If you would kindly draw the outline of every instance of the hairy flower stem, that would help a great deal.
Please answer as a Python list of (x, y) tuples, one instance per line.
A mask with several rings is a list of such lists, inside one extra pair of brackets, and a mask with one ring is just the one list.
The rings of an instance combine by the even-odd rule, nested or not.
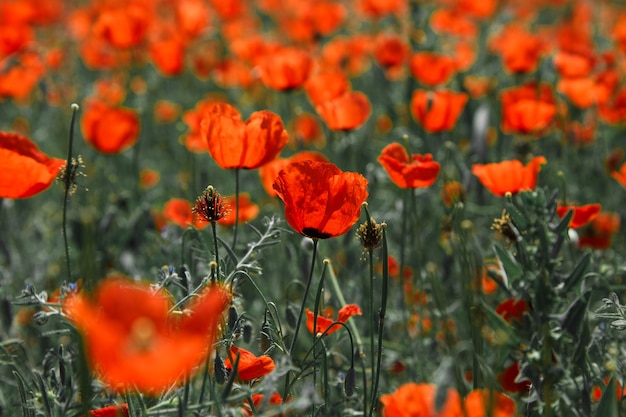
[[(370, 343), (370, 354), (372, 381), (374, 381), (376, 373), (375, 360), (375, 331), (374, 294), (374, 278), (373, 249), (368, 249), (369, 263), (369, 271), (370, 279), (368, 288), (369, 290), (369, 321)], [(374, 395), (373, 386), (372, 387), (372, 400)]]
[(66, 262), (66, 267), (69, 281), (72, 281), (71, 263), (70, 259), (69, 246), (67, 234), (67, 210), (71, 187), (72, 187), (72, 179), (70, 174), (69, 176), (69, 171), (71, 169), (73, 144), (74, 138), (74, 128), (76, 116), (79, 109), (77, 104), (73, 103), (71, 106), (72, 112), (70, 127), (68, 149), (68, 154), (66, 162), (66, 174), (64, 178), (64, 197), (62, 219), (62, 227), (64, 242)]
[(381, 304), (379, 312), (378, 329), (378, 340), (377, 359), (375, 376), (373, 381), (369, 417), (373, 416), (378, 402), (377, 392), (379, 383), (382, 358), (382, 350), (384, 322), (386, 311), (388, 288), (388, 277), (389, 273), (388, 256), (388, 250), (386, 230), (386, 226), (383, 222), (382, 227), (383, 232), (382, 245), (382, 256), (383, 260), (382, 269), (382, 279), (381, 300)]
[(212, 221), (211, 224), (213, 239), (214, 244), (215, 262), (216, 266), (215, 267), (215, 274), (214, 279), (215, 277), (218, 281), (219, 279), (219, 264), (218, 247), (218, 243), (216, 229), (216, 221)]
[(239, 214), (239, 169), (235, 169), (235, 220), (233, 233), (233, 237), (232, 250), (234, 251), (236, 246), (238, 230)]

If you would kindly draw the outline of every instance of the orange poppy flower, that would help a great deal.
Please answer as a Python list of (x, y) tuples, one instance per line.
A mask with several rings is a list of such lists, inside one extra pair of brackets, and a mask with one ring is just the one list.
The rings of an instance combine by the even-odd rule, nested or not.
[[(259, 206), (250, 200), (250, 195), (246, 193), (240, 193), (238, 199), (238, 219), (237, 223), (243, 223), (248, 222), (256, 218), (260, 211)], [(232, 226), (236, 223), (235, 212), (235, 196), (224, 196), (224, 203), (232, 208), (231, 209), (228, 214), (220, 219), (217, 223), (223, 226)]]
[[(626, 163), (623, 163), (619, 169), (620, 170), (612, 171), (611, 174), (612, 178), (619, 182), (622, 186), (626, 188)], [(623, 152), (618, 153), (623, 155)]]
[(548, 127), (552, 121), (557, 111), (552, 89), (549, 85), (545, 84), (538, 85), (530, 83), (522, 86), (510, 88), (503, 91), (501, 95), (502, 111), (501, 130), (506, 133), (535, 134), (542, 134)]
[(626, 87), (621, 87), (615, 94), (614, 92), (611, 99), (604, 103), (600, 103), (599, 110), (600, 119), (609, 124), (619, 124), (626, 121)]
[(289, 138), (280, 116), (266, 110), (254, 112), (244, 123), (239, 113), (232, 105), (222, 103), (210, 107), (205, 113), (201, 123), (201, 134), (208, 146), (209, 152), (218, 165), (224, 169), (255, 169), (267, 163), (276, 157), (287, 143)]
[(503, 196), (508, 192), (515, 194), (527, 190), (532, 190), (535, 188), (541, 166), (548, 161), (542, 156), (535, 157), (525, 166), (518, 160), (503, 161), (498, 163), (482, 164), (474, 164), (472, 167), (472, 172), (487, 189), (493, 194), (497, 196)]
[(517, 381), (520, 374), (519, 361), (516, 361), (507, 367), (505, 370), (498, 374), (497, 378), (503, 390), (512, 393), (528, 393), (531, 387), (531, 382), (527, 380)]
[(458, 93), (448, 90), (429, 91), (417, 89), (413, 93), (411, 103), (411, 112), (415, 120), (428, 132), (434, 133), (452, 130), (456, 124), (459, 117), (463, 110), (468, 99), (467, 94), (462, 93)]
[(14, 59), (15, 63), (7, 68), (8, 59), (0, 63), (0, 98), (5, 97), (12, 98), (16, 100), (26, 100), (39, 84), (45, 73), (45, 67), (41, 59), (37, 54), (24, 52), (20, 54)]
[(47, 189), (65, 165), (66, 161), (56, 158), (52, 158), (41, 152), (37, 146), (27, 138), (17, 134), (5, 132), (0, 132), (0, 164), (2, 168), (0, 172), (0, 198), (25, 198), (33, 196)]
[(378, 160), (387, 172), (393, 182), (400, 188), (423, 188), (431, 186), (436, 180), (440, 169), (440, 164), (433, 160), (431, 154), (420, 155), (416, 154), (410, 156), (401, 144), (395, 142), (388, 145), (382, 150)]
[(457, 73), (457, 63), (455, 59), (451, 57), (431, 52), (417, 52), (412, 55), (410, 61), (410, 68), (413, 75), (419, 82), (426, 86), (431, 87), (446, 84)]
[(557, 90), (569, 99), (571, 103), (580, 108), (588, 108), (595, 105), (606, 103), (610, 98), (614, 90), (612, 86), (607, 85), (596, 79), (591, 77), (578, 77), (576, 78), (565, 78), (558, 81), (557, 86)]
[(382, 34), (377, 37), (374, 45), (373, 54), (378, 64), (384, 68), (388, 68), (400, 66), (404, 63), (408, 56), (409, 48), (403, 39), (398, 34)]
[(290, 138), (290, 146), (295, 147), (313, 145), (318, 148), (321, 148), (325, 146), (326, 140), (319, 118), (309, 113), (304, 113), (297, 116), (296, 117), (293, 122), (293, 134)]
[(256, 356), (252, 353), (242, 348), (232, 345), (230, 348), (230, 357), (224, 361), (224, 365), (228, 370), (232, 370), (231, 358), (234, 361), (238, 353), (240, 357), (237, 370), (238, 377), (243, 381), (250, 381), (267, 375), (275, 369), (275, 364), (272, 358), (266, 355)]
[[(265, 398), (263, 394), (257, 394), (252, 394), (251, 398), (254, 406), (255, 410), (259, 410)], [(275, 393), (270, 396), (268, 403), (270, 405), (278, 405), (282, 404), (282, 397), (279, 393)], [(249, 403), (246, 403), (242, 409), (244, 416), (249, 417), (253, 416)]]
[(129, 417), (129, 410), (127, 404), (122, 404), (124, 405), (118, 406), (113, 405), (94, 410), (89, 410), (89, 417)]
[(139, 138), (140, 124), (140, 120), (138, 114), (133, 110), (129, 108), (117, 106), (113, 107), (97, 100), (93, 100), (88, 103), (81, 119), (81, 128), (86, 142), (102, 153), (113, 154), (122, 152), (133, 146)]
[(312, 68), (312, 59), (310, 54), (302, 49), (285, 47), (266, 55), (259, 63), (259, 68), (262, 82), (268, 87), (277, 90), (290, 90), (302, 86), (307, 79)]
[(259, 168), (259, 174), (261, 181), (263, 187), (269, 196), (276, 197), (277, 193), (273, 187), (274, 180), (278, 177), (278, 173), (290, 163), (299, 161), (312, 160), (324, 162), (328, 162), (328, 159), (321, 153), (313, 151), (303, 151), (286, 158), (277, 158)]
[(345, 71), (350, 76), (356, 76), (364, 72), (369, 66), (369, 57), (373, 42), (371, 36), (359, 34), (348, 38), (340, 36), (335, 36), (323, 46), (320, 66), (325, 69), (332, 70), (332, 69)]
[(460, 398), (457, 391), (451, 388), (447, 390), (445, 401), (438, 409), (436, 405), (437, 385), (421, 383), (407, 383), (400, 386), (394, 393), (381, 395), (380, 400), (383, 406), (382, 413), (382, 417), (413, 417), (417, 416), (442, 417), (462, 416), (463, 412), (461, 406)]
[(544, 51), (544, 43), (539, 37), (528, 32), (524, 29), (517, 25), (507, 25), (498, 35), (493, 38), (489, 44), (491, 50), (500, 54), (502, 58), (504, 69), (512, 73), (528, 73), (534, 71), (538, 64), (540, 58)]
[(196, 102), (195, 108), (184, 112), (182, 118), (185, 124), (188, 126), (189, 130), (180, 140), (190, 152), (199, 153), (208, 152), (208, 147), (201, 133), (201, 123), (205, 113), (224, 111), (229, 113), (234, 117), (239, 115), (238, 111), (231, 106), (227, 105), (221, 101), (210, 98)]
[(374, 18), (381, 18), (386, 15), (393, 14), (400, 14), (407, 10), (408, 5), (406, 0), (359, 0), (359, 6), (363, 13)]
[(483, 417), (487, 415), (491, 417), (517, 417), (517, 411), (516, 403), (509, 397), (501, 393), (484, 389), (476, 389), (469, 393), (464, 400), (465, 411), (467, 417)]
[(561, 50), (555, 54), (553, 60), (556, 71), (563, 77), (585, 77), (590, 74), (595, 64), (595, 60), (593, 56), (589, 54), (585, 54)]
[(160, 178), (160, 173), (155, 170), (147, 168), (143, 168), (140, 173), (140, 187), (145, 190), (153, 188), (159, 182)]
[(447, 34), (460, 37), (466, 39), (474, 39), (478, 33), (478, 28), (475, 22), (465, 13), (456, 10), (444, 8), (439, 8), (432, 12), (430, 19), (430, 24), (433, 30), (434, 31), (441, 34)]
[(304, 86), (308, 98), (311, 103), (314, 106), (320, 105), (325, 102), (337, 98), (350, 90), (350, 84), (344, 72), (337, 70), (329, 71), (318, 73), (309, 77)]
[(613, 237), (619, 230), (621, 226), (621, 220), (619, 214), (608, 212), (601, 212), (596, 217), (588, 226), (580, 230), (578, 246), (582, 248), (589, 248), (602, 250), (610, 248), (612, 244)]
[(456, 181), (447, 181), (444, 185), (441, 191), (441, 198), (443, 202), (446, 207), (450, 208), (457, 202), (463, 202), (465, 199), (465, 187), (460, 182)]
[(347, 131), (360, 128), (370, 117), (372, 111), (370, 102), (368, 98), (364, 93), (351, 91), (343, 94), (333, 99), (324, 102), (316, 106), (316, 110), (320, 116), (332, 131)]
[(160, 123), (173, 123), (177, 119), (179, 115), (181, 110), (180, 105), (171, 101), (167, 100), (158, 100), (154, 105), (154, 118)]
[(166, 220), (182, 228), (186, 228), (192, 225), (199, 229), (206, 227), (210, 223), (204, 222), (193, 213), (191, 203), (185, 199), (177, 198), (172, 198), (165, 203), (163, 211)]
[(28, 25), (20, 23), (11, 24), (7, 22), (3, 24), (3, 29), (0, 33), (0, 60), (22, 50), (28, 45), (28, 43), (33, 41), (34, 37), (33, 29)]
[(152, 42), (150, 45), (149, 51), (152, 61), (157, 69), (163, 74), (169, 76), (179, 75), (184, 70), (184, 51), (185, 47), (181, 39), (175, 36), (169, 36), (171, 37)]
[(587, 224), (593, 220), (600, 212), (601, 208), (601, 204), (588, 204), (583, 206), (563, 205), (558, 205), (556, 209), (557, 214), (562, 218), (572, 209), (574, 213), (570, 222), (569, 227), (574, 229), (579, 228)]
[(306, 161), (293, 162), (280, 171), (272, 186), (285, 206), (285, 217), (290, 226), (300, 234), (315, 239), (324, 239), (343, 235), (359, 220), (361, 205), (368, 196), (367, 188), (368, 180), (358, 173), (344, 172), (331, 163), (310, 160)]
[(120, 392), (130, 389), (136, 389), (144, 393), (155, 394), (183, 381), (209, 355), (223, 313), (231, 302), (231, 294), (225, 287), (214, 285), (208, 287), (200, 293), (182, 314), (173, 315), (168, 312), (172, 307), (172, 300), (163, 290), (155, 291), (150, 285), (132, 281), (123, 277), (110, 277), (99, 284), (92, 299), (81, 293), (65, 297), (62, 310), (84, 336), (88, 359), (92, 368), (111, 389)]
[[(338, 325), (330, 327), (335, 321), (331, 316), (320, 315), (317, 318), (315, 330), (315, 334), (321, 334), (328, 331), (324, 334), (329, 335), (341, 329), (341, 326)], [(338, 313), (337, 322), (346, 323), (348, 319), (355, 315), (362, 315), (362, 312), (359, 306), (355, 304), (348, 304), (341, 308)], [(306, 308), (307, 320), (306, 325), (310, 333), (313, 334), (315, 317), (314, 313), (310, 310)]]
[(110, 5), (99, 10), (97, 19), (94, 23), (92, 29), (95, 34), (103, 38), (113, 46), (119, 48), (128, 48), (140, 45), (145, 39), (150, 23), (154, 18), (150, 10), (138, 1), (132, 1), (125, 4), (121, 4), (117, 6)]

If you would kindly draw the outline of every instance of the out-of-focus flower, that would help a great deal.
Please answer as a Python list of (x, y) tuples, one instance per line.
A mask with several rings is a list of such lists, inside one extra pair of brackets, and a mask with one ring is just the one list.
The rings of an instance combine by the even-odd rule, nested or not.
[(469, 17), (467, 13), (447, 8), (438, 8), (431, 14), (430, 21), (430, 25), (435, 32), (442, 34), (446, 34), (468, 39), (474, 39), (478, 33), (478, 28), (475, 22)]
[(545, 49), (542, 39), (519, 26), (511, 24), (505, 27), (501, 32), (491, 39), (489, 46), (492, 51), (499, 53), (502, 59), (504, 69), (512, 73), (526, 73), (533, 72), (537, 67), (539, 60)]
[(398, 34), (381, 34), (376, 38), (373, 50), (374, 57), (379, 65), (386, 70), (387, 78), (394, 79), (403, 74), (403, 68), (409, 54), (409, 47), (403, 39)]
[(579, 229), (579, 237), (578, 246), (582, 248), (589, 248), (603, 250), (610, 248), (612, 244), (614, 235), (618, 232), (621, 226), (621, 220), (619, 214), (610, 212), (600, 212), (590, 224), (583, 228)]
[(464, 407), (467, 417), (482, 417), (489, 415), (492, 417), (515, 417), (517, 413), (516, 403), (509, 397), (501, 393), (495, 391), (491, 391), (487, 389), (476, 389), (469, 393), (464, 400)]
[(600, 119), (609, 124), (618, 124), (626, 122), (626, 87), (622, 87), (617, 92), (613, 92), (612, 97), (604, 103), (600, 103), (599, 108)]
[(179, 115), (181, 110), (179, 105), (173, 102), (166, 100), (160, 100), (155, 103), (154, 108), (154, 116), (158, 123), (173, 123), (177, 119)]
[(130, 48), (140, 45), (145, 39), (150, 23), (155, 18), (152, 12), (143, 2), (137, 1), (130, 1), (124, 4), (110, 3), (104, 3), (98, 12), (97, 17), (92, 27), (93, 33), (110, 43), (113, 46), (117, 48)]
[(169, 76), (175, 76), (181, 74), (184, 68), (184, 58), (185, 46), (182, 40), (176, 36), (171, 36), (166, 38), (151, 42), (149, 49), (150, 56), (156, 68), (163, 74)]
[(315, 106), (319, 105), (325, 102), (339, 97), (350, 90), (350, 84), (344, 72), (337, 70), (315, 73), (307, 80), (304, 87), (309, 101)]
[(278, 177), (278, 173), (290, 163), (299, 161), (312, 160), (323, 162), (328, 162), (328, 159), (321, 153), (313, 151), (304, 151), (297, 153), (288, 158), (277, 158), (261, 167), (260, 166), (259, 173), (261, 181), (263, 187), (269, 196), (276, 198), (277, 194), (273, 187), (274, 180)]
[(304, 113), (297, 116), (293, 121), (293, 135), (290, 136), (290, 141), (289, 146), (297, 148), (304, 146), (313, 145), (318, 148), (324, 148), (326, 141), (320, 119), (314, 115), (309, 113)]
[(336, 36), (323, 46), (320, 66), (326, 70), (338, 70), (345, 71), (348, 76), (356, 76), (362, 73), (368, 68), (370, 63), (369, 58), (373, 42), (370, 36), (360, 34), (349, 37)]
[[(307, 320), (306, 325), (310, 333), (319, 334), (326, 332), (325, 334), (329, 335), (341, 329), (342, 326), (337, 325), (330, 327), (335, 321), (330, 315), (317, 315), (316, 325), (314, 328), (315, 314), (310, 310), (306, 308)], [(337, 320), (339, 322), (344, 323), (354, 315), (362, 315), (362, 312), (359, 306), (355, 304), (348, 304), (341, 308), (338, 313)]]
[(316, 110), (331, 130), (338, 131), (347, 131), (359, 128), (367, 121), (370, 116), (372, 111), (370, 102), (367, 96), (361, 92), (349, 91), (333, 99), (325, 101), (316, 106)]
[[(254, 406), (255, 410), (259, 410), (263, 403), (265, 398), (263, 394), (257, 394), (252, 394), (251, 398)], [(270, 396), (268, 401), (268, 405), (278, 405), (282, 404), (282, 397), (279, 393), (275, 393)], [(250, 405), (247, 401), (242, 410), (245, 417), (251, 417), (253, 416)], [(278, 416), (278, 414), (275, 415)]]
[(145, 168), (140, 171), (140, 184), (141, 188), (145, 189), (149, 189), (154, 187), (158, 183), (160, 179), (160, 175), (158, 171), (151, 169)]
[(440, 164), (433, 159), (431, 154), (418, 155), (420, 154), (409, 155), (405, 148), (399, 143), (395, 142), (386, 146), (379, 155), (378, 160), (396, 185), (401, 188), (422, 188), (431, 186), (436, 180), (440, 170)]
[[(5, 60), (0, 63), (0, 98), (12, 98), (19, 101), (25, 101), (35, 89), (45, 73), (45, 68), (41, 59), (36, 53), (24, 52), (17, 55), (14, 60)], [(7, 65), (10, 61), (15, 63), (10, 66)]]
[(501, 316), (504, 320), (510, 323), (513, 320), (520, 322), (527, 309), (526, 302), (522, 299), (509, 298), (503, 301), (497, 306), (495, 310), (497, 314)]
[(2, 168), (0, 172), (0, 198), (24, 198), (31, 197), (48, 188), (67, 162), (57, 158), (52, 158), (40, 151), (36, 144), (25, 137), (14, 133), (0, 132), (0, 164)]
[(452, 77), (457, 73), (457, 63), (454, 58), (441, 54), (430, 52), (417, 52), (412, 55), (410, 61), (410, 66), (412, 74), (419, 82), (428, 87), (434, 87), (448, 83)]
[(303, 235), (315, 239), (324, 239), (339, 236), (347, 232), (359, 220), (361, 205), (368, 196), (367, 188), (368, 180), (358, 173), (344, 172), (334, 165), (330, 163), (309, 160), (291, 163), (281, 170), (274, 182), (273, 187), (279, 198), (284, 202), (286, 220), (294, 230)]
[(358, 5), (362, 12), (371, 17), (376, 18), (381, 18), (386, 15), (393, 14), (399, 15), (408, 9), (407, 0), (359, 0)]
[(508, 133), (529, 134), (542, 135), (550, 125), (555, 115), (557, 110), (552, 88), (546, 84), (539, 84), (532, 83), (521, 86), (510, 88), (505, 90), (501, 93), (502, 113), (501, 128), (503, 132)]
[(157, 394), (172, 386), (183, 382), (210, 353), (223, 313), (231, 302), (231, 294), (224, 286), (212, 285), (204, 289), (185, 310), (181, 315), (172, 315), (169, 311), (172, 307), (172, 299), (163, 290), (157, 291), (147, 284), (137, 283), (123, 277), (111, 277), (100, 283), (92, 299), (81, 293), (66, 297), (63, 301), (63, 310), (84, 337), (89, 362), (92, 368), (111, 389), (121, 392), (131, 389), (150, 394)]
[(503, 390), (510, 393), (528, 393), (531, 387), (530, 381), (526, 380), (518, 380), (520, 375), (519, 360), (509, 365), (505, 370), (498, 374), (497, 378)]
[(129, 410), (127, 404), (122, 404), (124, 405), (118, 406), (114, 405), (94, 410), (89, 410), (89, 417), (129, 417)]
[(268, 87), (277, 90), (289, 90), (300, 87), (304, 84), (308, 77), (312, 68), (312, 60), (311, 56), (307, 51), (297, 48), (285, 47), (271, 53), (266, 56), (259, 62), (259, 66), (262, 82)]
[(253, 353), (233, 345), (230, 348), (230, 357), (224, 361), (224, 365), (228, 370), (232, 370), (231, 357), (233, 362), (239, 353), (239, 361), (237, 369), (237, 376), (243, 381), (250, 381), (267, 375), (273, 371), (275, 367), (275, 364), (272, 358), (266, 355), (256, 356)]
[(463, 110), (468, 99), (467, 95), (463, 93), (459, 93), (448, 90), (429, 91), (418, 89), (413, 92), (410, 106), (413, 117), (428, 132), (434, 133), (452, 130), (456, 124), (459, 117)]
[(167, 221), (177, 225), (182, 228), (186, 228), (192, 225), (200, 230), (209, 224), (202, 221), (198, 217), (194, 215), (191, 203), (188, 200), (180, 198), (172, 198), (166, 202), (162, 213)]
[(383, 405), (382, 416), (387, 417), (407, 417), (424, 416), (441, 417), (462, 416), (463, 412), (461, 406), (460, 398), (457, 391), (453, 389), (449, 389), (442, 400), (442, 404), (437, 410), (436, 403), (437, 387), (432, 384), (427, 384), (407, 383), (402, 385), (394, 392), (390, 394), (385, 394), (380, 397), (380, 401)]
[(140, 126), (140, 120), (137, 112), (129, 108), (118, 106), (111, 106), (97, 100), (91, 100), (87, 104), (81, 120), (81, 128), (86, 142), (102, 153), (111, 154), (121, 153), (134, 145), (139, 138)]
[(238, 197), (238, 219), (235, 218), (235, 196), (225, 196), (224, 199), (225, 204), (231, 207), (228, 214), (218, 221), (218, 224), (225, 226), (232, 226), (236, 223), (245, 223), (253, 220), (258, 216), (260, 209), (258, 205), (252, 202), (248, 193), (240, 193)]
[(570, 222), (569, 227), (574, 229), (579, 228), (587, 224), (593, 220), (600, 212), (601, 208), (601, 204), (589, 204), (580, 206), (568, 205), (561, 205), (559, 204), (556, 209), (558, 215), (562, 218), (571, 210), (574, 212)]
[(452, 207), (455, 203), (459, 202), (463, 202), (465, 199), (465, 187), (460, 182), (456, 181), (446, 181), (441, 191), (441, 197), (443, 202), (446, 207)]
[(209, 108), (204, 114), (201, 124), (201, 134), (208, 146), (209, 152), (217, 164), (224, 169), (255, 169), (267, 163), (277, 157), (289, 139), (280, 116), (266, 110), (254, 112), (244, 123), (239, 113), (234, 107), (228, 104), (220, 104)]
[(534, 190), (542, 165), (546, 164), (547, 160), (542, 156), (534, 157), (525, 167), (519, 160), (512, 160), (486, 164), (474, 164), (472, 167), (472, 173), (477, 177), (484, 187), (488, 189), (493, 194), (501, 197), (509, 192), (513, 194), (528, 190)]
[(181, 136), (180, 140), (190, 152), (199, 153), (208, 152), (208, 146), (201, 134), (201, 123), (203, 118), (206, 113), (216, 112), (221, 111), (228, 112), (234, 117), (239, 116), (239, 112), (233, 107), (217, 99), (209, 98), (197, 102), (194, 109), (188, 110), (184, 112), (182, 118), (189, 130), (185, 135)]

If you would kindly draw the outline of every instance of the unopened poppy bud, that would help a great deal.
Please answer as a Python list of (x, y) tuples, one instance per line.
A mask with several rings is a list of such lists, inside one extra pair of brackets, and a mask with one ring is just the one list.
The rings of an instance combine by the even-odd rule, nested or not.
[(248, 322), (246, 322), (243, 326), (242, 330), (243, 338), (243, 339), (246, 344), (250, 342), (252, 335), (252, 324)]
[(226, 216), (230, 211), (230, 209), (221, 195), (213, 186), (209, 185), (204, 191), (196, 200), (195, 205), (192, 210), (196, 214), (205, 221), (210, 222), (216, 222)]
[(235, 332), (239, 316), (237, 311), (235, 307), (231, 306), (229, 309), (228, 314), (228, 330), (231, 334)]
[(344, 389), (346, 396), (351, 397), (354, 393), (354, 392), (356, 384), (356, 374), (355, 370), (352, 366), (346, 374), (344, 382)]
[(287, 323), (290, 327), (295, 328), (297, 320), (297, 316), (292, 305), (288, 305), (285, 312)]

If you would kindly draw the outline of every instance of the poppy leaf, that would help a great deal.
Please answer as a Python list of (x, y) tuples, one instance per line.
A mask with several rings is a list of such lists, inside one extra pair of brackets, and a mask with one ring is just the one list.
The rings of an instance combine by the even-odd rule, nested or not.
[(591, 253), (586, 253), (580, 260), (566, 279), (565, 284), (562, 290), (563, 294), (568, 294), (573, 288), (579, 284), (584, 277), (584, 273), (590, 263), (591, 257)]
[(514, 328), (499, 314), (490, 306), (483, 301), (482, 302), (482, 308), (486, 315), (487, 320), (489, 324), (493, 329), (495, 334), (502, 335), (502, 342), (506, 342), (506, 344), (512, 347), (519, 345), (520, 339)]
[(506, 251), (503, 248), (496, 244), (494, 247), (497, 256), (499, 260), (502, 265), (502, 268), (506, 276), (505, 282), (511, 282), (516, 280), (523, 276), (523, 270), (521, 265)]
[(218, 239), (226, 251), (229, 257), (233, 261), (235, 265), (237, 265), (239, 261), (229, 245), (226, 241), (219, 236), (217, 236)]
[(509, 202), (506, 205), (506, 210), (510, 217), (513, 223), (519, 231), (523, 231), (529, 229), (529, 223), (527, 219), (521, 211), (513, 204)]
[(569, 230), (570, 223), (574, 215), (574, 210), (569, 210), (567, 213), (561, 220), (554, 230), (555, 234), (560, 235), (567, 233), (568, 228)]
[(598, 406), (594, 415), (594, 417), (619, 417), (617, 394), (616, 389), (615, 377), (611, 377), (603, 393)]

